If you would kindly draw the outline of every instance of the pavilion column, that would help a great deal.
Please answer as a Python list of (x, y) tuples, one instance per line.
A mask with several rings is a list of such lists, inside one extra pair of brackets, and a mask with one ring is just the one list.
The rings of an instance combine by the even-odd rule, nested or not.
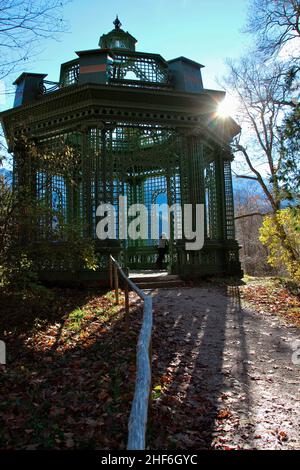
[(16, 143), (14, 150), (14, 191), (16, 191), (18, 201), (17, 206), (19, 213), (19, 240), (21, 245), (25, 245), (34, 238), (34, 234), (33, 230), (36, 225), (36, 221), (32, 221), (31, 208), (35, 203), (36, 197), (36, 169), (32, 162), (32, 157), (30, 151), (27, 149), (31, 148), (24, 142), (20, 141)]
[[(97, 136), (100, 135), (100, 146), (99, 144), (95, 147), (97, 148), (96, 155), (96, 169), (97, 179), (100, 184), (99, 193), (99, 202), (109, 203), (114, 204), (114, 161), (115, 159), (113, 149), (113, 138), (112, 134), (115, 128), (115, 124), (103, 123), (100, 128), (98, 122)], [(100, 155), (98, 154), (100, 149)]]
[(95, 215), (97, 207), (102, 203), (112, 202), (111, 199), (110, 176), (108, 170), (108, 160), (109, 156), (108, 141), (107, 133), (110, 131), (103, 125), (99, 126), (99, 122), (91, 125), (82, 129), (82, 192), (83, 218), (86, 223), (84, 231), (86, 236), (95, 237)]
[(82, 136), (82, 146), (81, 153), (82, 163), (81, 161), (82, 169), (82, 222), (84, 222), (83, 231), (84, 237), (92, 237), (93, 235), (92, 231), (93, 227), (93, 220), (92, 216), (93, 212), (92, 201), (92, 181), (93, 165), (92, 150), (90, 144), (90, 132), (88, 127), (81, 128)]
[[(71, 205), (72, 213), (72, 217), (75, 224), (77, 224), (81, 222), (81, 195), (82, 179), (81, 175), (79, 175), (78, 169), (77, 167), (74, 171), (73, 176), (73, 180), (75, 181), (75, 185), (72, 186), (71, 191), (71, 199), (72, 203)], [(82, 136), (80, 135), (78, 142), (80, 146), (81, 149), (82, 147)]]
[(223, 173), (224, 181), (224, 189), (225, 211), (225, 218), (226, 240), (235, 240), (235, 234), (234, 211), (234, 206), (233, 187), (232, 182), (231, 161), (234, 159), (229, 149), (223, 151), (222, 156)]
[(109, 193), (109, 178), (107, 165), (108, 159), (107, 129), (102, 125), (98, 123), (89, 125), (87, 146), (89, 154), (88, 158), (90, 171), (88, 177), (90, 178), (91, 196), (92, 204), (96, 210), (100, 203), (110, 202)]
[(216, 185), (217, 207), (216, 206), (217, 214), (218, 238), (222, 240), (226, 239), (226, 215), (225, 194), (224, 179), (223, 156), (223, 151), (221, 147), (217, 147), (215, 157), (215, 169)]
[[(108, 202), (108, 198), (107, 177), (107, 131), (104, 127), (102, 130), (101, 128), (101, 175), (102, 197), (101, 199), (103, 203), (104, 203)], [(99, 162), (98, 158), (97, 159)]]
[(189, 133), (185, 132), (181, 139), (181, 183), (182, 205), (187, 204), (193, 204), (193, 224), (195, 224), (195, 214), (196, 204), (205, 204), (204, 180), (203, 159), (203, 144), (201, 141), (200, 137), (190, 132)]
[(188, 142), (189, 170), (190, 168), (190, 200), (192, 204), (204, 204), (204, 194), (203, 171), (203, 145), (198, 136), (193, 135), (189, 137)]
[(239, 247), (238, 243), (235, 239), (234, 203), (233, 190), (232, 183), (231, 162), (233, 158), (229, 146), (228, 146), (221, 149), (222, 184), (223, 188), (223, 200), (224, 222), (224, 240), (223, 244), (224, 248), (223, 253), (223, 265), (226, 272), (236, 274), (241, 272), (241, 266), (239, 260)]
[[(78, 222), (80, 222), (79, 216), (78, 205), (78, 190), (75, 186), (75, 185), (67, 181), (66, 184), (66, 219), (69, 225), (72, 227)], [(75, 179), (75, 174), (73, 177), (74, 181)]]
[[(144, 177), (140, 176), (133, 175), (128, 178), (129, 187), (128, 185), (128, 195), (127, 193), (128, 201), (128, 207), (129, 207), (134, 204), (144, 204), (144, 181), (145, 181)], [(144, 240), (139, 239), (134, 241), (130, 241), (136, 246), (144, 246), (145, 242)], [(128, 222), (132, 220), (131, 219), (130, 216)]]
[(183, 218), (183, 224), (182, 239), (176, 243), (177, 249), (177, 260), (179, 272), (184, 276), (188, 273), (197, 273), (200, 269), (202, 256), (201, 251), (187, 251), (185, 245), (188, 240), (185, 239), (184, 229), (185, 225), (184, 214), (184, 204), (192, 204), (193, 208), (193, 228), (195, 231), (196, 219), (196, 204), (204, 204), (205, 199), (204, 182), (203, 155), (203, 145), (199, 130), (189, 129), (181, 129), (178, 138), (178, 153), (180, 156), (180, 182), (181, 202)]

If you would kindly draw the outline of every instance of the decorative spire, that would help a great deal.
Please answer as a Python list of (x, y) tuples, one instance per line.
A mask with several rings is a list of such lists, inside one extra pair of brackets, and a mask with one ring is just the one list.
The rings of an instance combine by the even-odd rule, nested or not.
[[(135, 45), (137, 41), (130, 33), (125, 31), (121, 29), (122, 24), (119, 18), (117, 14), (114, 23), (115, 28), (106, 34), (103, 34), (100, 38), (99, 43), (100, 49), (119, 49), (135, 51)], [(0, 0), (0, 5), (2, 1)]]
[(122, 24), (119, 19), (117, 14), (116, 17), (116, 18), (114, 22), (112, 23), (115, 25), (115, 29), (118, 30), (121, 28)]

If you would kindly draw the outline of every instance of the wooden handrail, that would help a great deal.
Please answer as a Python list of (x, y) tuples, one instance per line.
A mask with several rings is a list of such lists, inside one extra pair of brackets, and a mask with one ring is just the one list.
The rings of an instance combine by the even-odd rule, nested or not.
[(125, 284), (125, 305), (127, 320), (129, 311), (129, 287), (144, 301), (143, 316), (143, 321), (139, 336), (137, 347), (137, 357), (136, 361), (137, 367), (136, 375), (135, 390), (128, 425), (128, 433), (127, 450), (145, 450), (145, 440), (147, 425), (149, 399), (151, 392), (151, 385), (152, 341), (152, 326), (153, 320), (152, 301), (152, 297), (146, 294), (134, 283), (128, 278), (116, 260), (110, 254), (109, 261), (109, 271), (110, 287), (115, 289), (116, 300), (116, 304), (119, 304), (118, 276), (121, 276)]

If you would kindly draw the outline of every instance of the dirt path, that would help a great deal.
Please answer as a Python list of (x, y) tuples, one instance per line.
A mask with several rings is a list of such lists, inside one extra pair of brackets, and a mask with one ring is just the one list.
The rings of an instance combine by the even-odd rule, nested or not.
[(226, 290), (209, 286), (193, 288), (163, 289), (152, 291), (154, 308), (153, 367), (155, 394), (151, 410), (149, 440), (150, 448), (209, 449), (300, 449), (299, 425), (300, 421), (300, 366), (292, 363), (292, 343), (300, 337), (299, 329), (283, 325), (276, 317), (259, 314), (242, 308), (238, 288), (232, 287)]

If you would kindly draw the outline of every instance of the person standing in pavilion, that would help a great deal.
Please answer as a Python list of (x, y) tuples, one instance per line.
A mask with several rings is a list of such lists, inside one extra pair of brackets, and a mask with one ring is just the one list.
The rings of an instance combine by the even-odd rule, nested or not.
[(168, 241), (166, 235), (167, 234), (163, 232), (160, 237), (158, 245), (158, 257), (156, 262), (157, 266), (161, 269), (163, 266), (165, 256), (168, 252)]

